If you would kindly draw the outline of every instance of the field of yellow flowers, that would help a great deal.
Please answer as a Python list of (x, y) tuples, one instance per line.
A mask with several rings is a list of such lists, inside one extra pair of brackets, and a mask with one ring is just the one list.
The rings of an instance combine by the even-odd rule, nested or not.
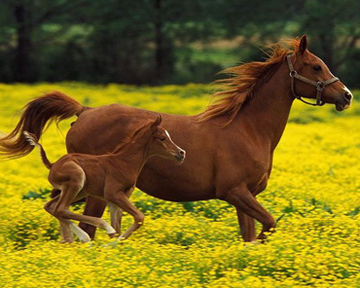
[[(240, 240), (235, 210), (224, 202), (215, 200), (191, 203), (174, 203), (158, 200), (136, 190), (131, 200), (146, 214), (144, 226), (129, 239), (120, 243), (109, 239), (104, 231), (98, 231), (96, 240), (90, 243), (59, 244), (58, 223), (42, 209), (51, 188), (46, 179), (47, 171), (40, 161), (37, 151), (22, 159), (0, 162), (0, 287), (92, 287), (285, 287), (360, 287), (360, 102), (355, 101), (354, 105), (347, 111), (338, 114), (332, 106), (314, 108), (295, 102), (289, 122), (275, 155), (273, 172), (267, 190), (259, 195), (259, 200), (279, 221), (275, 233), (269, 236), (265, 244), (245, 244)], [(9, 132), (18, 121), (21, 107), (32, 98), (53, 90), (61, 90), (86, 105), (95, 106), (117, 102), (169, 113), (194, 114), (203, 110), (208, 104), (212, 86), (190, 84), (182, 86), (144, 87), (110, 85), (106, 86), (87, 85), (79, 83), (63, 83), (56, 85), (43, 84), (29, 85), (10, 85), (0, 84), (0, 131)], [(61, 122), (59, 130), (52, 124), (41, 140), (52, 162), (65, 153), (64, 137), (73, 119)], [(125, 214), (124, 226), (130, 225), (132, 219)], [(80, 213), (83, 205), (72, 208)], [(108, 211), (103, 217), (109, 218)]]

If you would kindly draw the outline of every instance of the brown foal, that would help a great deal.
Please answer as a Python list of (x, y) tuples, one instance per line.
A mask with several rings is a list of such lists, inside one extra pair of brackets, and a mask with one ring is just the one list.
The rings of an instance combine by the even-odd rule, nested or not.
[[(118, 239), (126, 239), (141, 226), (144, 220), (144, 214), (140, 211), (130, 202), (129, 198), (135, 187), (138, 176), (147, 159), (156, 155), (164, 158), (177, 160), (181, 164), (185, 158), (185, 151), (179, 147), (172, 141), (168, 132), (160, 126), (162, 119), (159, 114), (156, 120), (142, 126), (131, 136), (124, 141), (111, 153), (103, 155), (91, 155), (75, 153), (67, 154), (54, 163), (50, 163), (42, 146), (36, 136), (26, 131), (23, 132), (25, 137), (30, 144), (39, 148), (41, 153), (41, 157), (44, 164), (50, 171), (48, 178), (54, 188), (61, 190), (61, 194), (45, 204), (44, 209), (60, 221), (61, 232), (64, 242), (73, 242), (72, 232), (76, 234), (82, 242), (90, 241), (89, 235), (69, 220), (75, 220), (104, 229), (112, 237), (120, 233), (121, 210), (125, 211), (134, 217), (134, 224)], [(111, 218), (111, 226), (101, 218), (77, 214), (70, 211), (69, 208), (72, 203), (89, 195), (106, 200), (109, 207)]]

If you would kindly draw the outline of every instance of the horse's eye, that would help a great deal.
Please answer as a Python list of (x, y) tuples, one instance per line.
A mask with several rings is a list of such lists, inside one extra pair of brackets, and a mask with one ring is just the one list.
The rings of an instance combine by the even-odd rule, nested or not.
[(163, 140), (164, 142), (166, 138), (164, 137), (158, 139), (163, 142)]
[(316, 66), (314, 66), (313, 69), (318, 72), (319, 71), (323, 70), (322, 69), (322, 67), (318, 65)]

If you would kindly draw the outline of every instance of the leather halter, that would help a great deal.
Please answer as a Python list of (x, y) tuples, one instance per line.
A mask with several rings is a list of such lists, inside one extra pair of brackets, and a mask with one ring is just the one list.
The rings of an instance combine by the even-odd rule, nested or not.
[[(290, 54), (286, 56), (287, 61), (290, 72), (291, 82), (291, 88), (293, 96), (297, 99), (307, 104), (314, 106), (322, 106), (326, 103), (321, 99), (322, 93), (322, 92), (326, 86), (338, 81), (339, 81), (339, 78), (335, 77), (325, 81), (314, 81), (298, 74), (296, 70), (294, 69), (290, 59), (291, 55), (292, 54)], [(300, 96), (295, 93), (295, 78), (301, 81), (309, 84), (315, 86), (317, 90), (316, 99), (316, 103), (312, 103), (305, 100), (300, 97), (303, 97), (310, 98), (305, 96)]]

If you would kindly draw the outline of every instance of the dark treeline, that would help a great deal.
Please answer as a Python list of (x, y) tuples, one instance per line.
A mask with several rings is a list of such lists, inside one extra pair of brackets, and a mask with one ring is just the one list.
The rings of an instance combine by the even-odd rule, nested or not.
[(161, 84), (166, 83), (211, 82), (218, 71), (239, 61), (259, 60), (262, 56), (258, 48), (265, 44), (277, 41), (282, 38), (298, 36), (307, 33), (310, 37), (310, 46), (313, 51), (322, 57), (335, 74), (340, 76), (350, 86), (360, 88), (360, 0), (304, 0), (300, 1), (286, 0), (279, 1), (241, 0), (111, 0), (98, 1), (88, 0), (0, 0), (0, 82), (13, 82), (58, 81), (70, 80), (100, 83)]

